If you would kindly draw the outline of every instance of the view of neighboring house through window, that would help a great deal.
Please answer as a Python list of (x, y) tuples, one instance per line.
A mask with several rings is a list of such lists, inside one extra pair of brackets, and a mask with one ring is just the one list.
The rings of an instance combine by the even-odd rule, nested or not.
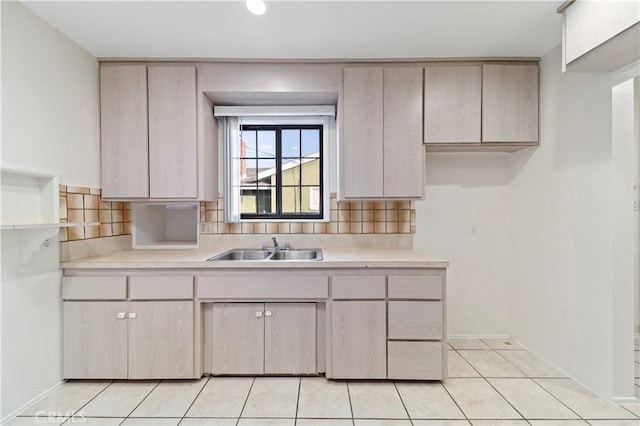
[(321, 219), (323, 210), (322, 201), (322, 157), (323, 125), (241, 125), (241, 131), (239, 155), (241, 180), (241, 219), (273, 218), (278, 219)]

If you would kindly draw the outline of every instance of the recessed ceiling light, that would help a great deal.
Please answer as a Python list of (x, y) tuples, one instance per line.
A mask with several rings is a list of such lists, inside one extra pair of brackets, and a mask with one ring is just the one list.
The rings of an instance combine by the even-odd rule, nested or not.
[(246, 0), (246, 6), (249, 11), (253, 14), (258, 15), (263, 15), (266, 11), (266, 4), (264, 0)]

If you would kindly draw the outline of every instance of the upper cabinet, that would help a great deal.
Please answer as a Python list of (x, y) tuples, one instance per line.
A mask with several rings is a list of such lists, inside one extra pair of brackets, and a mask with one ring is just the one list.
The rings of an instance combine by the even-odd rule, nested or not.
[(148, 134), (147, 73), (145, 65), (128, 65), (124, 66), (104, 66), (100, 68), (101, 139), (102, 179), (102, 198), (145, 198), (149, 196)]
[[(195, 67), (188, 65), (103, 65), (100, 69), (101, 113), (102, 193), (105, 199), (133, 199), (192, 200), (212, 199), (203, 190), (205, 186), (211, 187), (214, 183), (207, 184), (201, 176), (209, 176), (202, 169), (213, 165), (215, 158), (204, 158), (212, 149), (204, 149), (207, 144), (215, 147), (217, 131), (199, 132), (197, 114), (212, 115), (202, 119), (202, 127), (213, 121), (212, 113), (205, 100), (199, 109)], [(211, 137), (211, 141), (198, 137), (199, 133)]]
[(425, 66), (424, 109), (424, 140), (428, 151), (514, 151), (538, 144), (538, 63), (477, 63), (473, 64), (434, 64)]
[(149, 177), (151, 198), (197, 198), (197, 146), (196, 123), (196, 67), (166, 67), (154, 66), (148, 68), (149, 130)]
[(342, 131), (340, 141), (340, 199), (420, 199), (423, 195), (424, 181), (423, 177), (424, 155), (422, 144), (422, 69), (417, 67), (347, 67), (344, 71)]
[(636, 0), (602, 2), (590, 1), (565, 1), (557, 11), (563, 14), (563, 71), (592, 72), (611, 72), (640, 59), (640, 5)]
[(538, 65), (500, 65), (484, 64), (483, 68), (482, 113), (482, 142), (517, 143), (538, 142)]
[(457, 65), (434, 65), (425, 67), (424, 100), (424, 129), (425, 143), (479, 143), (481, 139), (481, 105), (482, 65), (463, 66)]

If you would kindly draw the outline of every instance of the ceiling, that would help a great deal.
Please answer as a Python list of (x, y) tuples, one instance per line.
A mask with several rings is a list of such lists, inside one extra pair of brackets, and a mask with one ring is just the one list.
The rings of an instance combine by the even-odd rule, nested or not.
[(269, 1), (266, 15), (256, 17), (248, 12), (243, 1), (112, 1), (108, 2), (86, 1), (26, 1), (22, 3), (98, 58), (215, 58), (294, 59), (496, 57), (510, 56), (533, 57), (541, 56), (561, 42), (561, 17), (556, 12), (559, 1)]

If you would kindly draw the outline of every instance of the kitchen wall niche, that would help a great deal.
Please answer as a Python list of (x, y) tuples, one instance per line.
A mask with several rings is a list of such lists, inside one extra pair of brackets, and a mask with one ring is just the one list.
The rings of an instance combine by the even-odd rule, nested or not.
[(132, 203), (133, 216), (132, 221), (133, 249), (183, 249), (199, 248), (199, 203)]

